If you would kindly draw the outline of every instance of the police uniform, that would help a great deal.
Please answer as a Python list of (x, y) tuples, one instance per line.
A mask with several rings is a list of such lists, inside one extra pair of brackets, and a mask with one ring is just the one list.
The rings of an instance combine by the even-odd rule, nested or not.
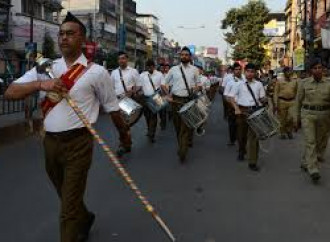
[(296, 103), (296, 122), (301, 121), (304, 137), (304, 152), (302, 164), (303, 168), (308, 170), (310, 175), (317, 174), (319, 173), (319, 162), (323, 161), (325, 150), (326, 150), (329, 134), (330, 112), (330, 80), (325, 78), (319, 81), (317, 81), (312, 77), (306, 79), (299, 81)]
[(274, 94), (274, 102), (275, 106), (278, 111), (278, 115), (280, 122), (281, 125), (280, 130), (281, 137), (284, 138), (286, 134), (291, 138), (292, 138), (293, 126), (293, 117), (292, 113), (298, 85), (296, 80), (281, 80), (276, 83)]
[[(160, 88), (162, 83), (163, 83), (163, 74), (157, 70), (153, 70), (155, 71), (151, 74), (147, 71), (146, 71), (141, 74), (139, 79), (137, 83), (137, 86), (142, 88), (143, 93), (146, 100), (156, 92), (160, 92)], [(148, 136), (153, 143), (155, 135), (155, 134), (157, 126), (157, 119), (158, 121), (157, 113), (153, 113), (145, 103), (144, 108), (144, 114), (146, 119), (148, 130)]]
[(247, 84), (250, 85), (251, 88), (258, 103), (258, 107), (262, 105), (260, 101), (261, 99), (265, 98), (265, 91), (262, 83), (256, 80), (249, 82), (245, 81), (241, 82), (233, 88), (228, 95), (229, 97), (234, 98), (236, 103), (239, 107), (242, 113), (241, 115), (236, 115), (237, 131), (237, 137), (239, 144), (239, 158), (243, 158), (247, 150), (249, 165), (256, 165), (258, 158), (259, 146), (259, 142), (253, 130), (248, 126), (247, 122), (247, 118), (249, 114), (255, 109), (257, 105), (248, 89)]
[[(63, 99), (52, 108), (44, 118), (44, 128), (46, 132), (44, 140), (45, 160), (47, 174), (55, 187), (61, 202), (60, 216), (61, 224), (61, 242), (74, 242), (78, 241), (78, 236), (82, 227), (90, 223), (91, 213), (87, 210), (83, 199), (86, 186), (87, 176), (92, 160), (93, 138), (72, 108), (68, 105), (67, 101)], [(110, 77), (107, 71), (103, 67), (93, 63), (83, 75), (79, 77), (69, 93), (71, 97), (76, 103), (79, 108), (84, 114), (90, 123), (94, 124), (98, 118), (100, 105), (102, 105), (105, 112), (118, 113), (119, 109), (118, 101), (115, 94), (113, 86), (110, 81)], [(37, 80), (42, 81), (49, 79), (42, 75), (38, 74), (35, 67), (16, 81), (16, 84), (33, 82)], [(58, 78), (69, 70), (63, 57), (54, 61), (52, 67), (53, 74)], [(86, 57), (82, 54), (73, 64), (70, 68), (80, 65), (87, 69), (88, 65)], [(46, 93), (40, 92), (41, 99), (45, 98)]]
[(173, 121), (176, 131), (179, 149), (178, 150), (178, 154), (181, 160), (184, 161), (188, 151), (189, 143), (193, 135), (193, 131), (186, 125), (179, 115), (178, 112), (184, 104), (191, 101), (190, 92), (187, 88), (180, 68), (182, 68), (187, 81), (188, 88), (191, 90), (195, 87), (200, 85), (199, 73), (197, 68), (190, 64), (185, 65), (181, 64), (171, 68), (168, 74), (164, 80), (164, 85), (171, 86), (171, 92), (173, 99), (172, 107), (173, 117)]

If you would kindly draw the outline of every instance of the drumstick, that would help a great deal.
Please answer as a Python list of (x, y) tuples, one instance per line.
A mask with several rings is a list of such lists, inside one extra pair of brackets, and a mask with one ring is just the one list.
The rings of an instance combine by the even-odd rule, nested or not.
[(169, 228), (166, 224), (158, 214), (154, 208), (144, 196), (128, 173), (122, 165), (116, 156), (111, 150), (109, 146), (105, 143), (104, 139), (100, 136), (83, 113), (79, 108), (72, 98), (67, 94), (61, 94), (66, 100), (70, 106), (78, 116), (85, 126), (89, 131), (95, 140), (96, 140), (108, 157), (118, 173), (120, 175), (144, 206), (147, 212), (149, 212), (171, 241), (175, 242), (176, 240), (173, 234)]

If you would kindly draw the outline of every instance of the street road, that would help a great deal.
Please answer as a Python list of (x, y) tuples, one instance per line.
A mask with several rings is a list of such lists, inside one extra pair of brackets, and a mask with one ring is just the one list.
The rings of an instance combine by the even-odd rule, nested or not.
[[(330, 238), (330, 175), (329, 164), (325, 163), (322, 168), (322, 180), (319, 186), (312, 185), (307, 175), (302, 173), (299, 167), (301, 152), (301, 139), (299, 135), (292, 141), (281, 141), (277, 137), (263, 143), (260, 164), (262, 169), (260, 173), (254, 173), (247, 169), (247, 163), (236, 161), (236, 147), (227, 147), (227, 126), (223, 119), (219, 96), (213, 105), (212, 114), (208, 122), (205, 136), (195, 138), (194, 146), (190, 151), (187, 165), (180, 165), (176, 153), (176, 141), (172, 124), (166, 131), (158, 131), (156, 144), (149, 144), (145, 135), (144, 118), (133, 129), (134, 145), (132, 154), (125, 158), (123, 162), (138, 185), (173, 231), (180, 242), (328, 242)], [(44, 171), (43, 150), (41, 141), (36, 137), (27, 137), (0, 146), (0, 242), (58, 242), (58, 215), (59, 205), (55, 192)], [(95, 146), (93, 166), (90, 170), (86, 198), (89, 208), (96, 213), (96, 221), (89, 242), (168, 242), (167, 238), (118, 176), (99, 147)], [(112, 146), (116, 148), (118, 137), (109, 118), (103, 115), (96, 126), (102, 135)]]

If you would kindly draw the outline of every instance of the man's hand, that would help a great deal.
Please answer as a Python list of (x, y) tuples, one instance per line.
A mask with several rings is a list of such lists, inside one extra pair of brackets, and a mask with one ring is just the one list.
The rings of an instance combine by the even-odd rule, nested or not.
[(40, 88), (38, 88), (42, 91), (51, 92), (49, 91), (60, 93), (64, 93), (68, 92), (67, 88), (66, 88), (61, 79), (55, 78), (56, 79), (52, 79), (44, 81), (40, 81)]
[(235, 108), (235, 115), (241, 115), (242, 113), (240, 109), (239, 108)]
[(130, 98), (133, 96), (134, 92), (135, 91), (131, 90), (126, 92), (126, 96)]

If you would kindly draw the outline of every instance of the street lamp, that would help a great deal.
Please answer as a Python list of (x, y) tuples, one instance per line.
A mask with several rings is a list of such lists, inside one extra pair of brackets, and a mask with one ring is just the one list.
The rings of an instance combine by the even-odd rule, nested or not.
[(181, 25), (176, 28), (178, 28), (188, 30), (203, 29), (207, 28), (205, 26), (205, 25), (198, 26), (192, 27), (188, 27)]

